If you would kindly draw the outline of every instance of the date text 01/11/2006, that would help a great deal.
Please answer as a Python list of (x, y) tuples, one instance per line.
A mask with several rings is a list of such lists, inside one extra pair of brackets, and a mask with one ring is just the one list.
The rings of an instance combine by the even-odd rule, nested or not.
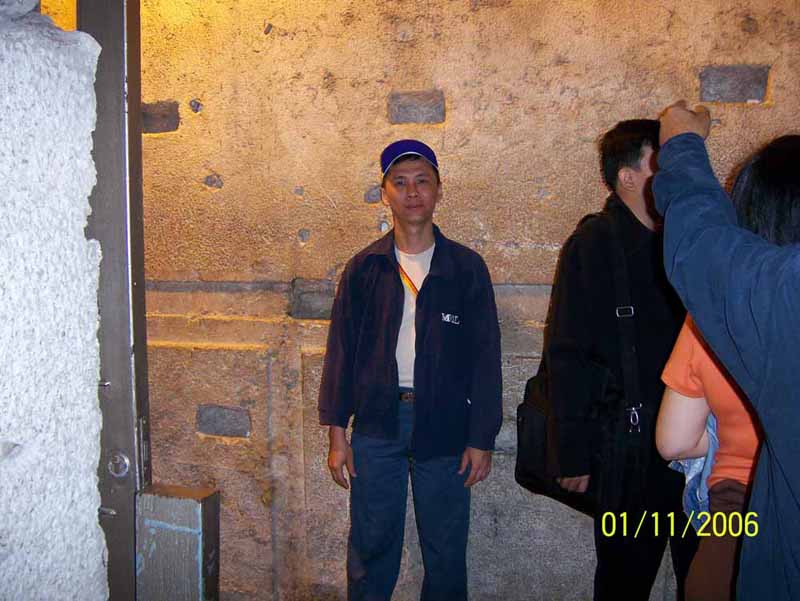
[[(635, 538), (650, 535), (657, 537), (663, 535), (672, 537), (679, 536), (683, 538), (687, 535), (692, 519), (696, 517), (702, 523), (695, 534), (700, 537), (709, 537), (738, 536), (754, 537), (758, 535), (759, 530), (756, 512), (733, 512), (729, 513), (717, 512), (712, 513), (704, 511), (696, 514), (691, 513), (682, 528), (676, 529), (675, 512), (664, 513), (643, 511), (641, 516), (631, 514), (630, 518), (639, 518), (629, 522), (629, 512), (614, 513), (609, 511), (602, 515), (601, 524), (602, 535), (606, 537), (622, 536), (626, 537), (631, 535)], [(628, 527), (635, 525), (635, 530)]]

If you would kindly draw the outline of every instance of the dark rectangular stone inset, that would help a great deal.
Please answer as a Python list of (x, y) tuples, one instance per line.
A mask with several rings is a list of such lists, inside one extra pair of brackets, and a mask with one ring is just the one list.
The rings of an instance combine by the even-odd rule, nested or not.
[(368, 188), (364, 195), (365, 202), (372, 204), (377, 203), (381, 201), (381, 184), (376, 184)]
[(142, 103), (142, 127), (143, 133), (159, 133), (178, 130), (180, 122), (179, 108), (177, 101), (160, 101), (153, 103)]
[(335, 283), (325, 280), (309, 280), (297, 278), (292, 281), (291, 290), (291, 299), (289, 315), (296, 319), (330, 319), (335, 292)]
[(443, 91), (435, 89), (426, 91), (410, 92), (393, 92), (389, 95), (388, 106), (389, 122), (393, 124), (408, 123), (440, 123), (445, 121), (445, 101)]
[(770, 67), (769, 65), (752, 65), (741, 64), (737, 65), (713, 65), (704, 67), (700, 75), (700, 100), (708, 102), (729, 102), (733, 103), (750, 102), (763, 102), (766, 96)]
[(201, 405), (197, 407), (196, 418), (196, 429), (199, 433), (216, 436), (247, 438), (251, 432), (251, 421), (250, 412), (246, 409), (235, 407), (228, 407), (216, 405)]

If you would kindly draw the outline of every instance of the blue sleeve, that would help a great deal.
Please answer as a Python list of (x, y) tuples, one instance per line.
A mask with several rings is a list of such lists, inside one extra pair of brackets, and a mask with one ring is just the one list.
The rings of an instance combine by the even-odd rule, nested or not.
[(361, 312), (357, 305), (359, 297), (354, 282), (353, 268), (352, 263), (346, 267), (338, 285), (332, 310), (318, 401), (320, 424), (347, 427), (354, 410), (353, 384), (352, 380), (356, 335), (358, 328), (358, 322)]
[(469, 426), (467, 446), (485, 450), (492, 450), (502, 423), (502, 380), (500, 332), (494, 292), (489, 272), (483, 260), (477, 257), (476, 272), (466, 305), (468, 309), (468, 318), (471, 325), (472, 367), (471, 372)]
[(797, 246), (779, 247), (738, 226), (732, 204), (713, 173), (703, 140), (695, 134), (683, 134), (668, 140), (659, 153), (659, 171), (655, 177), (654, 188), (657, 209), (665, 218), (664, 255), (666, 273), (709, 344), (753, 402), (757, 402), (762, 387), (766, 361), (800, 326), (800, 253)]

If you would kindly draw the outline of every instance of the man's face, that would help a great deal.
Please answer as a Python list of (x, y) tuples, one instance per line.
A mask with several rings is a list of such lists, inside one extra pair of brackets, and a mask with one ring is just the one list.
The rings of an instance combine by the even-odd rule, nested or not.
[(382, 190), (382, 202), (391, 209), (396, 225), (421, 225), (432, 223), (435, 206), (442, 196), (442, 189), (434, 169), (425, 159), (418, 159), (406, 160), (392, 166), (386, 176)]

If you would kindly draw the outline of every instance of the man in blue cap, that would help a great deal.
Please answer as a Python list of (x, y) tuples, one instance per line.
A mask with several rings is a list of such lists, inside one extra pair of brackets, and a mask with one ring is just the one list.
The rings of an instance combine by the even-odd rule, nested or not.
[[(463, 601), (467, 599), (466, 556), (471, 486), (488, 477), (494, 442), (502, 421), (500, 339), (494, 294), (488, 269), (478, 253), (444, 237), (433, 222), (433, 213), (443, 194), (437, 159), (432, 149), (418, 140), (401, 140), (389, 145), (381, 154), (382, 200), (393, 212), (394, 229), (353, 257), (347, 264), (338, 287), (332, 314), (319, 398), (320, 423), (329, 426), (328, 466), (335, 483), (350, 490), (351, 525), (347, 557), (348, 600), (389, 601), (398, 578), (402, 549), (409, 473), (425, 573), (421, 594), (422, 601)], [(353, 416), (353, 431), (349, 443), (345, 431)]]

